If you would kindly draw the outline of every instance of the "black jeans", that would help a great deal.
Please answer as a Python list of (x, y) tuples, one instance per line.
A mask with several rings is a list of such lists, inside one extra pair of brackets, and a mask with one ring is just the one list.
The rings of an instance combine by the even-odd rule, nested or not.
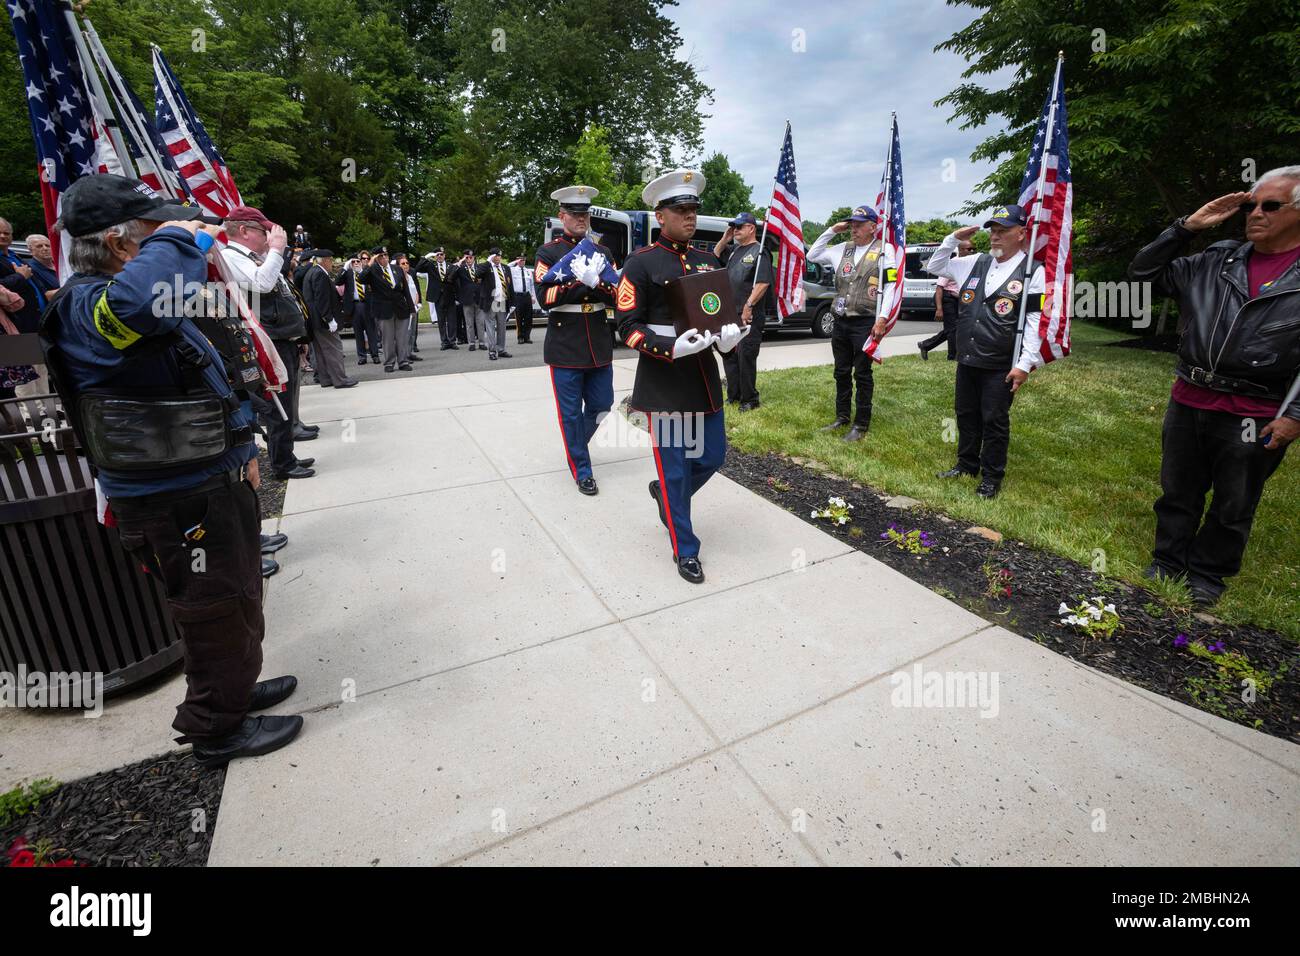
[(943, 328), (933, 336), (922, 341), (919, 346), (927, 351), (931, 350), (946, 341), (948, 346), (948, 360), (955, 360), (956, 356), (955, 329), (958, 306), (957, 296), (948, 292), (944, 292), (941, 300), (942, 304)]
[(268, 455), (272, 471), (279, 475), (292, 469), (297, 461), (294, 449), (294, 433), (296, 429), (297, 410), (296, 405), (298, 370), (298, 347), (292, 342), (274, 340), (273, 344), (286, 368), (287, 376), (285, 390), (275, 394), (288, 417), (286, 421), (280, 414), (273, 402), (261, 398), (260, 394), (253, 393), (251, 400), (266, 434)]
[(223, 736), (237, 729), (247, 713), (251, 694), (261, 669), (263, 634), (259, 504), (256, 493), (248, 482), (226, 476), (206, 490), (112, 499), (122, 547), (161, 581), (184, 647), (185, 699), (178, 708), (173, 727), (188, 738), (203, 739)]
[(441, 341), (443, 345), (456, 344), (457, 309), (453, 299), (445, 296), (437, 302), (438, 323)]
[[(869, 317), (835, 318), (831, 338), (836, 390), (836, 419), (853, 422), (859, 429), (866, 430), (870, 424), (874, 384), (871, 358), (862, 351), (874, 325), (874, 319)], [(851, 416), (851, 408), (855, 384), (857, 393), (856, 416)]]
[[(1170, 399), (1162, 430), (1161, 497), (1155, 502), (1156, 528), (1153, 562), (1170, 575), (1186, 574), (1189, 582), (1218, 594), (1225, 589), (1224, 579), (1239, 572), (1256, 510), (1266, 481), (1281, 464), (1284, 453), (1264, 447), (1257, 435), (1271, 419), (1196, 409)], [(1212, 489), (1210, 508), (1205, 512), (1205, 496)]]
[(757, 361), (762, 341), (762, 334), (765, 324), (765, 316), (754, 315), (750, 332), (729, 352), (723, 354), (723, 362), (727, 385), (727, 400), (742, 403), (756, 403), (760, 400), (756, 384), (757, 372)]
[(514, 300), (517, 340), (521, 344), (530, 340), (533, 322), (532, 303), (532, 297), (525, 293), (514, 293)]
[(1000, 483), (1005, 473), (1008, 454), (1010, 428), (1009, 411), (1014, 395), (1005, 379), (1010, 369), (985, 369), (959, 363), (956, 370), (955, 407), (959, 435), (957, 466), (968, 473), (981, 475), (984, 479)]

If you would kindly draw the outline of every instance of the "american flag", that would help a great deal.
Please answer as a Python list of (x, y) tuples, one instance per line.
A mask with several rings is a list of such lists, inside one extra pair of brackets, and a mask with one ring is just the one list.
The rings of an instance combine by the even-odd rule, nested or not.
[(224, 218), (234, 206), (242, 203), (228, 168), (210, 140), (160, 49), (154, 45), (153, 56), (155, 87), (155, 125), (196, 201), (212, 214)]
[[(1039, 322), (1040, 354), (1045, 363), (1069, 355), (1069, 329), (1072, 292), (1072, 214), (1073, 188), (1069, 157), (1066, 103), (1063, 86), (1063, 57), (1059, 57), (1052, 87), (1044, 104), (1020, 189), (1019, 204), (1025, 209), (1031, 229), (1037, 229), (1034, 245), (1034, 258), (1043, 262), (1046, 292)], [(1015, 353), (1021, 351), (1018, 340)]]
[(97, 147), (97, 128), (77, 50), (71, 8), (67, 0), (40, 3), (35, 0), (10, 0), (7, 5), (17, 44), (37, 158), (37, 170), (49, 239), (60, 276), (67, 274), (66, 247), (54, 225), (61, 211), (62, 195), (75, 179), (98, 172), (100, 153)]
[(788, 121), (777, 171), (772, 200), (767, 211), (765, 230), (775, 233), (780, 238), (775, 281), (775, 294), (778, 313), (782, 319), (803, 308), (803, 290), (801, 285), (805, 264), (805, 254), (791, 128)]
[[(900, 140), (897, 119), (893, 116), (890, 144), (875, 207), (878, 217), (878, 235), (882, 244), (882, 253), (892, 252), (894, 261), (897, 265), (897, 279), (888, 287), (888, 294), (882, 294), (877, 304), (877, 316), (885, 318), (887, 325), (886, 334), (894, 327), (900, 314), (904, 288), (903, 276), (906, 262), (906, 226)], [(863, 349), (873, 359), (882, 339), (870, 338)], [(886, 285), (882, 278), (880, 287), (883, 291)]]

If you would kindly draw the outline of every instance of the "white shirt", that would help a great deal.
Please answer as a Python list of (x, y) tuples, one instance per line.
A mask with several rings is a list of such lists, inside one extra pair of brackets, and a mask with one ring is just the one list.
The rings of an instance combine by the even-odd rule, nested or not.
[(534, 294), (534, 284), (532, 272), (526, 266), (512, 265), (510, 269), (515, 292), (518, 293), (527, 293), (531, 298)]
[(230, 241), (221, 252), (223, 259), (230, 271), (234, 280), (243, 290), (266, 294), (274, 290), (281, 275), (281, 270), (284, 260), (282, 253), (271, 248), (266, 252), (264, 261), (259, 266), (249, 257), (253, 251), (237, 241)]
[[(954, 232), (945, 238), (926, 264), (926, 270), (934, 275), (953, 279), (960, 289), (979, 260), (979, 254), (953, 258), (953, 253), (958, 249), (958, 240)], [(1027, 373), (1044, 364), (1040, 352), (1041, 340), (1038, 330), (1038, 322), (1026, 320), (1021, 355), (1014, 367)], [(991, 298), (1009, 277), (1019, 270), (1025, 257), (1024, 252), (1018, 252), (1003, 262), (993, 261), (986, 275), (984, 286), (986, 298)], [(1036, 266), (1025, 291), (1026, 296), (1041, 294), (1046, 290), (1043, 266)]]

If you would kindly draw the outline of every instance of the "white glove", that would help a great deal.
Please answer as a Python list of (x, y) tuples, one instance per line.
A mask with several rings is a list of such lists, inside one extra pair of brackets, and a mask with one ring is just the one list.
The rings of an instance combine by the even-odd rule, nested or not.
[(337, 332), (338, 328), (337, 321), (331, 320), (329, 323), (329, 331), (332, 333)]
[(718, 339), (709, 331), (702, 333), (695, 329), (689, 329), (678, 337), (673, 347), (672, 356), (674, 360), (704, 351)]
[(732, 351), (735, 347), (750, 331), (753, 325), (746, 325), (743, 329), (736, 323), (724, 325), (717, 339), (719, 350), (725, 353)]
[(601, 274), (607, 261), (603, 254), (595, 253), (590, 258), (582, 256), (576, 256), (572, 262), (572, 270), (575, 278), (590, 288), (594, 288), (599, 284)]

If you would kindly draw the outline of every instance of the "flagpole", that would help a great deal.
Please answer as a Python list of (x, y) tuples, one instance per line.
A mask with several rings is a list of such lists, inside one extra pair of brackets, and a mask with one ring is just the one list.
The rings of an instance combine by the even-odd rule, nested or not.
[[(894, 131), (896, 127), (896, 112), (891, 110), (891, 123), (885, 173), (885, 187), (882, 198), (882, 211), (889, 210), (892, 198), (892, 169), (894, 161)], [(881, 236), (881, 254), (878, 260), (878, 278), (876, 302), (876, 322), (881, 318), (880, 307), (883, 299), (884, 285), (884, 279), (886, 271), (884, 256), (884, 240)], [(884, 227), (878, 222), (878, 230)]]
[(134, 177), (136, 173), (129, 154), (121, 137), (117, 122), (109, 105), (85, 41), (77, 24), (75, 15), (70, 4), (63, 4), (63, 11), (76, 46), (78, 57), (86, 84), (86, 89), (91, 98), (94, 111), (99, 113), (110, 142), (117, 155), (118, 162), (125, 175)]
[[(763, 229), (759, 243), (759, 256), (765, 255), (765, 240), (771, 213), (771, 208), (769, 205), (764, 221)], [(754, 276), (751, 286), (751, 294), (756, 286), (758, 275), (760, 271), (757, 261), (756, 263)], [(791, 128), (791, 122), (787, 119), (785, 134), (788, 138)], [(774, 176), (773, 196), (775, 193), (776, 187), (778, 183), (777, 177)], [(778, 300), (777, 305), (778, 319), (780, 316), (780, 304)], [(785, 137), (782, 141), (782, 150), (784, 150)]]
[(121, 120), (135, 138), (143, 154), (154, 167), (161, 186), (169, 192), (172, 198), (183, 198), (184, 192), (174, 180), (162, 159), (158, 154), (153, 140), (126, 94), (125, 82), (111, 60), (90, 20), (84, 19), (85, 37), (91, 52), (104, 74)]
[(1024, 283), (1020, 301), (1020, 311), (1012, 357), (1013, 369), (1018, 362), (1023, 342), (1029, 296), (1029, 287), (1035, 267), (1036, 242), (1039, 226), (1039, 215), (1043, 202), (1043, 194), (1047, 169), (1046, 158), (1053, 142), (1056, 110), (1060, 83), (1062, 78), (1064, 54), (1063, 50), (1058, 52), (1058, 60), (1053, 80), (1045, 139), (1041, 149), (1040, 172), (1035, 196), (1034, 221), (1031, 230), (1031, 238), (1027, 254), (1028, 260)]

